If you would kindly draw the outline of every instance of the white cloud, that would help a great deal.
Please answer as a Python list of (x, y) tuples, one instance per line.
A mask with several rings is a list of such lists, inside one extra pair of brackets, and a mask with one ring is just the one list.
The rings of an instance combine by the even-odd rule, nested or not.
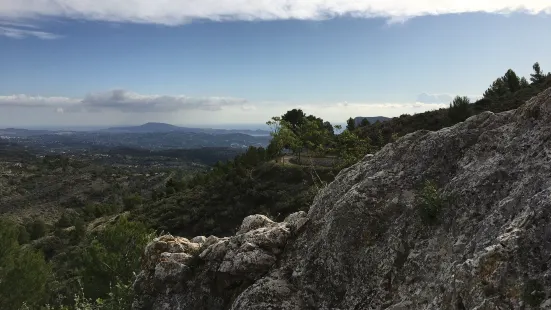
[(424, 103), (449, 103), (453, 100), (454, 96), (450, 94), (432, 94), (422, 93), (417, 96), (417, 102)]
[(4, 26), (14, 27), (19, 28), (30, 28), (35, 29), (39, 28), (38, 26), (28, 23), (17, 22), (11, 21), (6, 21), (0, 20), (0, 24)]
[(102, 21), (164, 24), (169, 25), (185, 24), (193, 20), (204, 19), (219, 21), (224, 20), (274, 20), (287, 19), (318, 20), (343, 15), (350, 15), (360, 17), (381, 17), (388, 18), (390, 22), (402, 22), (408, 18), (419, 16), (453, 13), (482, 12), (507, 14), (514, 11), (520, 11), (532, 14), (543, 13), (551, 14), (551, 3), (547, 0), (528, 0), (521, 2), (517, 0), (467, 0), (463, 1), (451, 0), (427, 0), (423, 1), (401, 0), (247, 0), (79, 0), (0, 0), (0, 17), (14, 21), (48, 17), (61, 17)]
[[(452, 102), (457, 95), (449, 94), (433, 94), (423, 93), (418, 95), (416, 101), (420, 103), (429, 104), (448, 104)], [(470, 102), (474, 102), (482, 98), (482, 96), (472, 95), (467, 95), (467, 97), (472, 101)]]
[[(22, 39), (28, 37), (35, 37), (41, 39), (49, 40), (61, 38), (61, 35), (54, 34), (49, 32), (41, 31), (38, 26), (31, 23), (13, 21), (0, 19), (0, 36), (10, 37), (8, 38)], [(1, 0), (0, 1), (0, 8), (2, 7)]]
[(27, 95), (23, 94), (17, 94), (19, 95), (0, 96), (0, 107), (4, 106), (11, 107), (45, 107), (56, 108), (62, 106), (68, 106), (78, 104), (80, 100), (72, 98), (64, 97), (54, 97), (32, 96)]
[(189, 110), (217, 111), (226, 107), (237, 106), (245, 110), (254, 108), (245, 99), (226, 97), (199, 97), (156, 95), (143, 95), (136, 93), (123, 90), (113, 90), (105, 92), (89, 94), (82, 99), (78, 99), (65, 97), (51, 97), (20, 95), (0, 96), (0, 106), (35, 108), (53, 108), (57, 113), (72, 112), (94, 112), (113, 111), (143, 113), (169, 113), (178, 111)]
[(254, 105), (250, 104), (243, 104), (241, 107), (242, 110), (247, 111), (254, 111), (258, 108)]
[(18, 28), (11, 26), (4, 26), (0, 22), (0, 36), (5, 36), (11, 38), (20, 39), (28, 37), (36, 37), (36, 38), (48, 40), (61, 38), (61, 36), (52, 33), (41, 31)]

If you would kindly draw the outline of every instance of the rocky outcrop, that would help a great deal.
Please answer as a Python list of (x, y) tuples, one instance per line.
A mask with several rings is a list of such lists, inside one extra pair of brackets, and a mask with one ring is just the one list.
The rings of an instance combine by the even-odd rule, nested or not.
[[(134, 309), (389, 309), (551, 309), (551, 90), (546, 90), (517, 110), (496, 114), (485, 112), (452, 127), (435, 132), (421, 131), (403, 137), (353, 166), (341, 171), (335, 180), (318, 194), (308, 214), (293, 214), (280, 224), (258, 215), (246, 218), (238, 234), (229, 238), (199, 238), (195, 242), (167, 236), (156, 239), (145, 251), (144, 268), (134, 286), (139, 297), (134, 304)], [(435, 182), (438, 191), (429, 197), (421, 195), (425, 181)], [(425, 212), (429, 212), (434, 221), (427, 221)]]
[(231, 238), (203, 237), (195, 237), (191, 241), (185, 238), (169, 236), (161, 236), (148, 245), (144, 254), (142, 270), (133, 286), (138, 297), (134, 303), (133, 309), (223, 309), (228, 307), (238, 294), (264, 276), (274, 266), (290, 238), (295, 235), (307, 221), (306, 212), (299, 212), (288, 216), (283, 223), (276, 223), (261, 215), (253, 215), (245, 218), (237, 234)]

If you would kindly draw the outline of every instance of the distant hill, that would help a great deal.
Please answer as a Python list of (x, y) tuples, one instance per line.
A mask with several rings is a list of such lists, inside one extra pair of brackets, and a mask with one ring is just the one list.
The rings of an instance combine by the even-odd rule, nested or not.
[(170, 124), (150, 122), (145, 124), (137, 126), (115, 127), (111, 127), (100, 131), (104, 131), (115, 132), (126, 133), (143, 133), (162, 132), (183, 131), (187, 131), (186, 128), (175, 126)]
[(32, 130), (20, 128), (7, 128), (3, 129), (0, 129), (0, 136), (23, 136), (21, 137), (32, 136), (41, 135), (51, 133), (50, 131), (44, 130)]
[(360, 124), (361, 123), (363, 119), (368, 119), (371, 125), (377, 121), (383, 122), (392, 119), (387, 117), (381, 116), (376, 116), (374, 117), (355, 117), (354, 121), (355, 121), (356, 126)]
[(155, 133), (178, 132), (203, 133), (216, 134), (214, 135), (227, 134), (233, 134), (237, 133), (250, 135), (257, 136), (267, 136), (270, 134), (269, 131), (261, 130), (251, 130), (245, 129), (241, 130), (237, 129), (231, 130), (223, 129), (201, 128), (196, 128), (182, 127), (164, 123), (149, 122), (145, 124), (137, 126), (115, 127), (108, 128), (100, 131), (104, 131), (115, 133)]

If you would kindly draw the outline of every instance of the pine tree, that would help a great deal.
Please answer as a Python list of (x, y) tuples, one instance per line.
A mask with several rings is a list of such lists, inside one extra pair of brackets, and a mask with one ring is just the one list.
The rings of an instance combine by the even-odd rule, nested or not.
[(453, 124), (464, 121), (466, 119), (470, 116), (470, 99), (465, 96), (463, 97), (457, 96), (452, 102), (448, 111), (448, 115)]
[(296, 132), (300, 126), (304, 123), (306, 118), (306, 114), (300, 109), (292, 109), (294, 110), (287, 111), (281, 118), (281, 120), (285, 121), (289, 124), (292, 131), (296, 133)]
[(507, 83), (506, 82), (503, 77), (496, 79), (488, 89), (483, 94), (484, 98), (495, 100), (505, 96), (510, 93), (510, 91)]
[(530, 75), (531, 77), (530, 79), (532, 83), (540, 83), (544, 81), (545, 80), (545, 76), (542, 72), (542, 71), (538, 62), (536, 62), (533, 66), (534, 73)]
[(520, 87), (523, 88), (528, 88), (530, 85), (528, 81), (527, 81), (525, 77), (522, 77), (520, 80)]
[(347, 121), (347, 124), (346, 129), (352, 132), (356, 127), (355, 124), (355, 120), (353, 118), (349, 118)]
[(512, 69), (509, 69), (505, 74), (503, 78), (505, 83), (508, 87), (509, 91), (513, 93), (517, 91), (521, 88), (520, 83), (520, 79)]

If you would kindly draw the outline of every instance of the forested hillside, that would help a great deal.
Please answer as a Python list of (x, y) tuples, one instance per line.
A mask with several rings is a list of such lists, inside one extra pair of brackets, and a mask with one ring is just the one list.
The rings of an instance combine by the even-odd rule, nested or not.
[(155, 193), (152, 202), (135, 211), (136, 218), (159, 230), (182, 236), (211, 235), (215, 234), (222, 236), (232, 234), (246, 215), (260, 213), (275, 219), (280, 219), (297, 210), (307, 210), (318, 188), (331, 181), (339, 171), (332, 168), (315, 168), (310, 166), (290, 165), (285, 166), (274, 162), (267, 161), (267, 155), (264, 149), (251, 148), (247, 153), (230, 162), (217, 165), (211, 172), (197, 176), (188, 182), (168, 181), (164, 191)]
[(529, 78), (530, 82), (525, 78), (519, 76), (510, 68), (505, 74), (494, 81), (483, 95), (483, 98), (473, 103), (466, 97), (458, 97), (451, 103), (449, 108), (442, 109), (411, 115), (405, 114), (384, 122), (369, 123), (358, 126), (351, 126), (360, 137), (367, 138), (376, 146), (381, 146), (393, 141), (396, 137), (419, 130), (438, 130), (452, 125), (462, 121), (473, 115), (486, 111), (497, 113), (517, 108), (546, 88), (551, 87), (551, 72), (545, 75), (537, 62), (533, 67), (534, 71)]
[[(334, 179), (338, 172), (401, 136), (421, 129), (436, 130), (460, 122), (473, 115), (486, 111), (498, 112), (516, 108), (532, 97), (551, 85), (551, 75), (542, 73), (538, 65), (534, 65), (534, 72), (528, 80), (519, 77), (511, 70), (491, 84), (483, 99), (471, 104), (467, 97), (457, 97), (448, 108), (414, 115), (403, 115), (384, 122), (363, 123), (357, 128), (353, 118), (343, 133), (335, 134), (335, 125), (295, 108), (267, 122), (272, 128), (272, 140), (266, 149), (253, 147), (233, 160), (221, 161), (205, 170), (177, 173), (176, 169), (156, 178), (146, 172), (139, 176), (122, 169), (90, 163), (84, 166), (78, 161), (67, 160), (63, 157), (48, 157), (38, 161), (31, 159), (20, 166), (11, 154), (4, 164), (3, 172), (17, 175), (2, 180), (2, 209), (18, 211), (46, 201), (53, 205), (57, 194), (74, 186), (87, 189), (64, 197), (55, 207), (62, 211), (47, 221), (39, 216), (27, 219), (22, 216), (1, 219), (0, 230), (0, 309), (45, 309), (47, 303), (53, 309), (109, 309), (128, 310), (133, 296), (132, 285), (145, 244), (156, 234), (161, 232), (190, 237), (215, 234), (221, 236), (232, 234), (245, 216), (256, 213), (278, 220), (298, 210), (307, 211), (319, 189)], [(334, 167), (323, 167), (314, 163), (316, 158), (332, 159)], [(35, 194), (23, 204), (16, 203), (27, 193)]]

